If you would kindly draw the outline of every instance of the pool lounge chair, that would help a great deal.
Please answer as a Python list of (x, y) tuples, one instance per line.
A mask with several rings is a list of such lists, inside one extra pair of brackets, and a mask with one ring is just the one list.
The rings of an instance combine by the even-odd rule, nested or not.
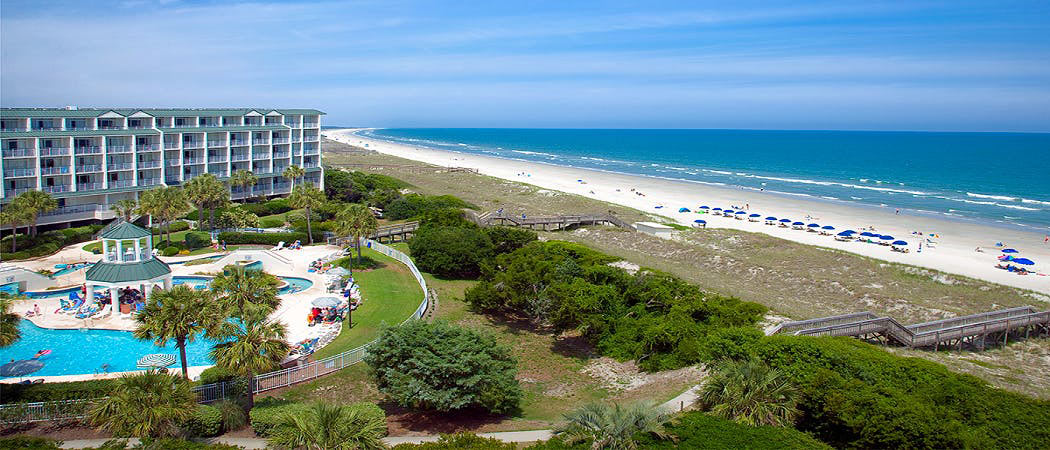
[(84, 306), (84, 299), (77, 297), (72, 306), (67, 309), (63, 308), (59, 313), (70, 314), (74, 314), (78, 313), (80, 309)]
[(112, 304), (107, 304), (102, 310), (90, 316), (91, 319), (100, 319), (105, 318), (110, 316), (112, 312)]
[(284, 241), (280, 241), (276, 246), (271, 249), (273, 251), (278, 251), (284, 249), (285, 243)]

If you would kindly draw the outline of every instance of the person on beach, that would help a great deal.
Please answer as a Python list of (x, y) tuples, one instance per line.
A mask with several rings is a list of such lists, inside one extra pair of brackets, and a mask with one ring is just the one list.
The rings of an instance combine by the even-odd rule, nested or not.
[(900, 215), (900, 210), (898, 207), (895, 212), (896, 215)]

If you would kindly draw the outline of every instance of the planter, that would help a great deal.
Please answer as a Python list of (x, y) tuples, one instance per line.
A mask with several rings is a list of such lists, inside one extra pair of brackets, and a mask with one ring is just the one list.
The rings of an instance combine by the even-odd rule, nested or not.
[(126, 314), (131, 314), (131, 305), (129, 304), (121, 304), (119, 308), (121, 314), (127, 315)]

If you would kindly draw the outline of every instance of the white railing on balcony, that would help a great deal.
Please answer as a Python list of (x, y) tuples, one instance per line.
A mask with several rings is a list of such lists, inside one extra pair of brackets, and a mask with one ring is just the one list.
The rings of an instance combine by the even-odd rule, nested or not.
[[(55, 216), (88, 212), (105, 211), (106, 207), (102, 205), (94, 204), (89, 204), (85, 205), (75, 205), (60, 207), (45, 213), (41, 213), (40, 216)], [(81, 190), (80, 186), (85, 184), (78, 184), (76, 189)], [(102, 189), (100, 187), (96, 189)]]
[(5, 188), (6, 196), (16, 196), (24, 192), (29, 192), (27, 191), (35, 190), (35, 187), (19, 187), (17, 188)]
[(314, 155), (318, 154), (319, 150), (315, 148), (308, 148), (303, 150), (303, 154), (306, 155)]
[(125, 128), (122, 126), (99, 126), (98, 129), (101, 130), (121, 130)]
[(260, 160), (269, 159), (270, 155), (265, 153), (259, 154), (260, 153), (256, 153), (252, 155), (252, 159), (255, 160)]
[(183, 148), (186, 149), (201, 148), (203, 147), (203, 143), (199, 141), (184, 141), (183, 144)]
[(208, 173), (214, 175), (218, 177), (226, 177), (227, 175), (226, 171), (224, 170), (209, 170)]
[(226, 156), (211, 156), (209, 157), (208, 158), (208, 162), (211, 163), (220, 163), (228, 161)]
[(320, 139), (316, 136), (307, 136), (303, 139), (307, 142), (316, 142)]
[(266, 139), (253, 139), (252, 142), (255, 145), (268, 145), (269, 143), (270, 142)]
[(178, 149), (180, 145), (176, 142), (165, 142), (164, 144), (164, 148), (167, 149)]
[(168, 167), (175, 167), (180, 165), (180, 162), (176, 159), (170, 159), (165, 161), (165, 165)]
[(129, 163), (111, 163), (107, 165), (107, 170), (113, 171), (114, 170), (130, 170), (133, 168), (133, 164)]
[(148, 186), (157, 185), (161, 184), (161, 178), (157, 177), (151, 178), (139, 178), (139, 186)]
[(273, 154), (274, 158), (288, 158), (290, 155), (290, 153), (286, 151), (282, 152), (274, 152)]
[(221, 141), (208, 141), (207, 146), (210, 147), (223, 147), (227, 144), (225, 143), (227, 142), (219, 140)]
[(70, 149), (67, 147), (49, 147), (47, 148), (43, 148), (39, 151), (41, 156), (52, 156), (67, 155), (70, 153)]
[(293, 143), (298, 143), (302, 141), (301, 138), (297, 137), (293, 137), (291, 141)]
[(47, 167), (41, 168), (41, 174), (45, 175), (58, 174), (66, 174), (70, 173), (70, 168), (67, 166), (63, 167)]
[(74, 148), (75, 154), (98, 154), (102, 153), (101, 147), (97, 146), (79, 146)]
[(319, 166), (320, 165), (316, 162), (304, 162), (303, 167), (306, 168), (315, 168)]
[(290, 142), (289, 138), (273, 138), (272, 140), (273, 144), (286, 144)]
[(248, 145), (248, 141), (244, 140), (231, 140), (230, 143), (231, 146), (246, 146)]
[(80, 165), (76, 166), (75, 170), (79, 173), (86, 172), (98, 172), (102, 170), (102, 165), (92, 164), (94, 165)]
[(316, 128), (319, 126), (319, 122), (305, 122), (304, 124), (304, 128)]
[(184, 179), (187, 179), (201, 175), (205, 172), (202, 171), (189, 171), (184, 174)]
[(125, 179), (123, 180), (112, 180), (108, 182), (109, 188), (116, 188), (131, 187), (135, 185), (134, 180), (130, 179)]
[(136, 150), (141, 151), (154, 151), (159, 150), (159, 146), (158, 144), (154, 144), (150, 143), (152, 144), (137, 144), (136, 146)]
[(232, 161), (246, 161), (250, 158), (248, 154), (234, 154), (230, 157)]
[(203, 164), (204, 162), (204, 158), (202, 157), (190, 158), (192, 157), (186, 157), (188, 158), (184, 158), (184, 164)]
[(25, 168), (23, 169), (8, 169), (3, 172), (5, 177), (20, 177), (35, 176), (35, 169), (31, 168)]
[(114, 154), (127, 153), (131, 153), (132, 149), (128, 146), (124, 145), (107, 145), (107, 153)]
[(58, 193), (67, 192), (71, 190), (71, 186), (67, 184), (63, 184), (59, 185), (47, 186), (42, 187), (42, 191), (50, 193)]
[(86, 191), (99, 190), (104, 188), (104, 185), (101, 183), (79, 183), (75, 186), (77, 191)]
[(138, 166), (141, 169), (157, 168), (161, 166), (161, 160), (151, 160), (149, 161), (139, 161)]
[(22, 148), (16, 149), (4, 149), (2, 153), (3, 157), (32, 157), (37, 155), (34, 149)]

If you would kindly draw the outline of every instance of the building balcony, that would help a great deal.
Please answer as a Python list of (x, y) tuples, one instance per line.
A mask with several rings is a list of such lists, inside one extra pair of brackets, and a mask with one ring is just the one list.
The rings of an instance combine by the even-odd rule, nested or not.
[(133, 164), (129, 163), (112, 163), (107, 165), (107, 170), (111, 171), (124, 170), (133, 170)]
[(319, 150), (315, 148), (310, 148), (302, 150), (303, 155), (317, 155), (319, 152)]
[(299, 137), (293, 137), (292, 139), (291, 137), (291, 142), (294, 143), (298, 143), (302, 142), (302, 139)]
[(183, 163), (184, 164), (202, 164), (205, 162), (203, 157), (197, 157), (195, 158), (184, 158)]
[(121, 130), (126, 129), (122, 126), (100, 126), (96, 129), (101, 130)]
[(70, 149), (67, 147), (49, 147), (45, 148), (40, 148), (40, 156), (61, 156), (70, 154)]
[(216, 123), (208, 122), (210, 123), (205, 123), (200, 125), (200, 127), (211, 128), (215, 128), (224, 126), (220, 123)]
[(136, 146), (136, 150), (141, 151), (156, 151), (160, 150), (159, 145), (157, 144), (137, 144)]
[(24, 169), (8, 169), (3, 172), (5, 178), (24, 177), (30, 177), (35, 176), (35, 168), (26, 168)]
[(183, 148), (186, 149), (204, 148), (203, 142), (199, 141), (184, 141), (183, 144)]
[(79, 146), (74, 148), (74, 153), (79, 155), (86, 154), (102, 154), (102, 148), (98, 146)]
[(142, 125), (138, 125), (136, 126), (128, 126), (127, 129), (133, 129), (137, 130), (142, 129), (150, 129), (153, 127)]
[(306, 168), (315, 168), (319, 167), (319, 164), (316, 162), (304, 162), (303, 167)]
[(305, 122), (303, 125), (304, 128), (316, 128), (319, 126), (319, 122)]
[(138, 161), (138, 169), (144, 169), (157, 168), (161, 167), (161, 160), (150, 160), (148, 161)]
[(191, 128), (198, 128), (198, 125), (194, 124), (177, 124), (170, 127), (173, 128), (180, 129)]
[(77, 173), (102, 172), (102, 165), (96, 165), (79, 165), (74, 168)]
[(135, 181), (132, 179), (126, 179), (122, 180), (117, 180), (113, 181), (113, 180), (109, 181), (108, 186), (110, 188), (119, 188), (130, 187), (135, 186)]
[(208, 147), (224, 147), (226, 146), (226, 142), (224, 141), (208, 141), (207, 144)]
[(265, 160), (270, 158), (270, 154), (253, 154), (252, 157), (253, 160)]
[(165, 177), (165, 184), (172, 185), (177, 185), (181, 183), (181, 182), (178, 177)]
[(164, 149), (178, 149), (180, 148), (178, 143), (176, 142), (165, 142), (164, 145)]
[[(102, 211), (106, 209), (106, 206), (95, 204), (89, 204), (85, 205), (76, 205), (60, 207), (42, 214), (41, 212), (40, 217), (50, 217), (70, 214), (74, 214), (90, 212)], [(87, 184), (77, 184), (79, 191), (81, 185), (89, 185)], [(100, 187), (95, 189), (101, 189), (101, 185), (99, 184)]]
[(209, 170), (208, 173), (213, 175), (217, 177), (227, 177), (228, 173), (224, 170)]
[(300, 124), (297, 122), (287, 122), (283, 125), (293, 128), (301, 128), (301, 124)]
[(165, 162), (165, 166), (170, 167), (176, 167), (181, 165), (181, 163), (176, 159), (172, 159), (170, 160), (166, 160)]
[(253, 139), (252, 141), (253, 145), (269, 145), (269, 143), (270, 143), (268, 139)]
[(304, 137), (304, 139), (305, 142), (317, 142), (319, 141), (319, 137), (315, 136), (308, 136)]
[(234, 154), (232, 155), (231, 156), (231, 161), (245, 161), (249, 160), (249, 155), (247, 154)]
[(161, 184), (161, 178), (157, 177), (150, 178), (140, 178), (138, 185), (141, 186), (152, 186)]
[(76, 183), (76, 191), (87, 191), (100, 190), (104, 189), (103, 183)]
[(41, 175), (65, 174), (69, 174), (71, 169), (67, 166), (64, 167), (45, 167), (40, 169)]
[(62, 130), (62, 126), (45, 126), (43, 127), (32, 127), (31, 130), (34, 131), (58, 131)]
[(40, 189), (44, 192), (51, 193), (57, 193), (68, 192), (72, 190), (71, 185), (67, 184), (63, 184), (59, 185), (45, 186)]
[(128, 146), (124, 145), (111, 145), (107, 146), (106, 150), (108, 154), (116, 154), (131, 153), (132, 149)]
[(212, 156), (208, 157), (208, 162), (211, 163), (223, 163), (227, 161), (227, 157), (225, 155), (221, 156)]
[(289, 138), (273, 138), (272, 141), (273, 144), (287, 144), (290, 142)]
[(34, 187), (18, 187), (16, 188), (5, 188), (5, 195), (9, 197), (16, 196), (22, 193), (37, 189)]
[(245, 140), (231, 140), (230, 142), (230, 146), (245, 146), (249, 145), (247, 141)]
[(284, 152), (274, 152), (273, 157), (276, 158), (288, 158), (290, 155), (290, 153), (286, 151)]
[(20, 148), (18, 149), (4, 149), (2, 153), (3, 157), (35, 157), (36, 153), (35, 149)]
[(203, 171), (189, 171), (184, 173), (184, 179), (189, 179), (193, 177), (199, 176), (206, 172)]

